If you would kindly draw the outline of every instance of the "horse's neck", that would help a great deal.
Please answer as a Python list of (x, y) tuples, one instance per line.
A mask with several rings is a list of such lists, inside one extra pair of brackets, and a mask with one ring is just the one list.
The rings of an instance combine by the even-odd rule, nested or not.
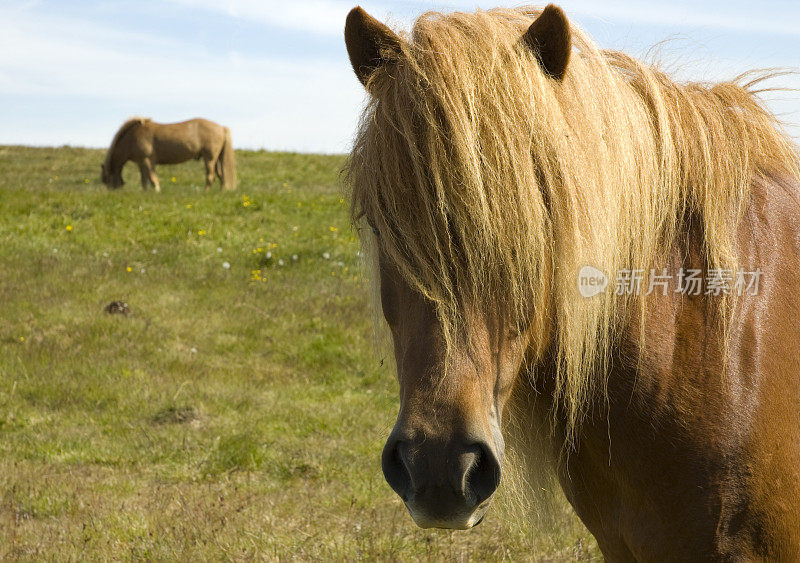
[[(621, 317), (610, 351), (608, 365), (601, 371), (589, 375), (591, 396), (586, 406), (585, 422), (608, 419), (611, 404), (636, 400), (636, 394), (644, 387), (665, 389), (672, 385), (681, 386), (682, 382), (672, 376), (670, 367), (674, 361), (675, 349), (683, 339), (704, 339), (708, 358), (718, 357), (721, 364), (717, 318), (714, 313), (712, 298), (701, 295), (690, 299), (675, 291), (680, 271), (694, 269), (705, 271), (702, 236), (698, 220), (687, 221), (671, 251), (651, 267), (659, 274), (664, 268), (673, 278), (664, 295), (658, 288), (648, 296), (647, 278), (643, 280), (639, 289), (645, 305), (635, 300), (620, 311)], [(538, 391), (539, 403), (547, 400), (548, 408), (537, 412), (547, 412), (551, 421), (556, 421), (556, 442), (567, 435), (566, 416), (559, 413), (557, 382), (557, 354), (552, 346), (534, 369), (535, 386)]]
[(113, 173), (118, 173), (121, 169), (128, 159), (127, 150), (123, 156), (119, 142), (114, 148), (111, 155), (110, 162), (110, 171)]
[(140, 126), (137, 124), (133, 124), (119, 136), (111, 154), (111, 170), (117, 172), (121, 170), (124, 165), (130, 158), (132, 145), (134, 144), (136, 134), (136, 130)]
[[(625, 312), (615, 345), (612, 350), (612, 360), (608, 375), (610, 393), (618, 386), (622, 393), (634, 392), (637, 383), (649, 378), (665, 378), (665, 367), (674, 362), (675, 348), (686, 339), (706, 338), (709, 345), (719, 352), (718, 330), (720, 326), (717, 314), (720, 297), (704, 295), (708, 267), (705, 257), (701, 220), (695, 217), (686, 220), (680, 229), (680, 233), (670, 250), (651, 266), (655, 276), (667, 274), (667, 288), (657, 285), (656, 278), (651, 279), (648, 271), (639, 289), (639, 297), (642, 301), (634, 300)], [(703, 283), (699, 288), (699, 294), (694, 295), (695, 290), (685, 285), (684, 277), (691, 271), (699, 272)], [(710, 349), (706, 352), (711, 356), (716, 353)], [(635, 382), (625, 380), (635, 378)]]

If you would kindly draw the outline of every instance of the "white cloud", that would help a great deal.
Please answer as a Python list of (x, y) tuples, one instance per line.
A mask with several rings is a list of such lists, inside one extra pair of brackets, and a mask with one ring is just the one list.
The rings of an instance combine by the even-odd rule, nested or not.
[(752, 32), (775, 33), (794, 36), (800, 35), (800, 27), (797, 20), (799, 13), (795, 4), (784, 3), (780, 8), (760, 9), (754, 4), (747, 3), (743, 9), (737, 9), (735, 2), (725, 1), (705, 2), (687, 1), (666, 3), (631, 0), (621, 0), (602, 2), (594, 0), (562, 0), (561, 5), (570, 15), (581, 16), (588, 16), (608, 21), (665, 26), (696, 27), (704, 27)]
[[(307, 31), (323, 35), (342, 36), (346, 15), (355, 4), (355, 0), (285, 0), (281, 1), (269, 0), (229, 0), (225, 2), (214, 0), (170, 0), (175, 3), (224, 14), (228, 16), (265, 24), (286, 29)], [(376, 17), (389, 15), (389, 10), (384, 6), (372, 4), (371, 9)]]
[[(56, 124), (49, 131), (38, 130), (42, 137), (37, 143), (80, 143), (96, 146), (106, 145), (116, 126), (129, 114), (150, 115), (159, 120), (168, 121), (201, 115), (224, 123), (232, 128), (238, 146), (329, 152), (347, 151), (365, 95), (344, 58), (340, 61), (258, 58), (235, 52), (220, 55), (196, 54), (196, 48), (175, 42), (154, 46), (155, 38), (135, 36), (81, 22), (48, 19), (22, 11), (0, 14), (0, 92), (13, 96), (33, 96), (60, 99), (85, 99), (86, 127), (67, 136)], [(95, 115), (103, 106), (126, 107), (127, 113), (98, 119)], [(20, 142), (19, 132), (4, 127), (0, 142)], [(76, 27), (82, 31), (77, 37), (67, 31)]]

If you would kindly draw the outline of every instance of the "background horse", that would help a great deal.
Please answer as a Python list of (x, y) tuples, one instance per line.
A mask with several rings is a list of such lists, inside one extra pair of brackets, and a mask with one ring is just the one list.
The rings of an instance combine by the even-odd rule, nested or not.
[(134, 118), (125, 122), (116, 133), (101, 168), (101, 181), (112, 189), (123, 186), (122, 168), (130, 159), (140, 167), (142, 187), (146, 191), (148, 183), (153, 185), (156, 192), (160, 191), (159, 181), (155, 171), (155, 164), (177, 164), (193, 159), (204, 158), (206, 173), (206, 190), (210, 189), (216, 175), (220, 178), (222, 190), (233, 190), (236, 186), (234, 154), (230, 132), (228, 128), (207, 120), (198, 118), (174, 124), (158, 124), (146, 118)]
[[(349, 162), (354, 222), (370, 224), (367, 238), (374, 242), (382, 311), (392, 335), (400, 389), (400, 413), (381, 457), (385, 477), (421, 527), (470, 528), (481, 521), (500, 480), (505, 439), (514, 444), (521, 469), (532, 472), (549, 459), (568, 500), (611, 560), (800, 559), (800, 302), (800, 196), (797, 149), (751, 92), (755, 83), (677, 84), (661, 72), (619, 52), (601, 51), (553, 5), (546, 8), (422, 15), (409, 36), (401, 37), (356, 7), (347, 18), (345, 38), (353, 69), (372, 96)], [(592, 297), (581, 294), (579, 273), (589, 265), (609, 286)], [(761, 291), (735, 291), (741, 275), (759, 271)], [(686, 291), (686, 271), (708, 280), (710, 289)], [(667, 282), (654, 291), (645, 284), (665, 277)], [(639, 288), (624, 286), (625, 279), (639, 280)]]

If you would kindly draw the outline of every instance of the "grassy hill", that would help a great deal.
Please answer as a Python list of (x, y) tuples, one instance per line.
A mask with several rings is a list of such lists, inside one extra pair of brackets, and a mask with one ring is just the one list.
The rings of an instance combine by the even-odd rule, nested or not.
[[(163, 193), (142, 192), (134, 165), (127, 165), (124, 189), (109, 192), (98, 180), (103, 151), (68, 148), (45, 149), (0, 146), (0, 558), (95, 559), (413, 558), (569, 560), (596, 556), (588, 535), (569, 517), (554, 537), (534, 536), (494, 509), (483, 524), (469, 533), (417, 530), (380, 473), (379, 452), (397, 414), (397, 391), (391, 359), (384, 361), (374, 342), (368, 285), (357, 258), (358, 241), (349, 227), (339, 176), (344, 157), (242, 151), (238, 155), (240, 189), (234, 193), (204, 192), (202, 163), (158, 167)], [(114, 300), (128, 303), (130, 314), (106, 314), (103, 309)]]

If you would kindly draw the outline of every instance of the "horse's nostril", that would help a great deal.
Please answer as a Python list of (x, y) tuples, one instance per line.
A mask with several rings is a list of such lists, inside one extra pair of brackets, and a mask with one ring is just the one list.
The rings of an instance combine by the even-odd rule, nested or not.
[(390, 486), (404, 501), (408, 501), (408, 495), (411, 484), (411, 477), (405, 460), (401, 454), (401, 449), (403, 442), (390, 437), (383, 450), (382, 457), (382, 468), (386, 481)]
[(477, 457), (470, 468), (466, 480), (466, 493), (473, 497), (476, 506), (491, 497), (498, 487), (500, 482), (501, 472), (500, 464), (497, 458), (492, 451), (486, 444), (479, 443), (473, 445), (475, 455)]

